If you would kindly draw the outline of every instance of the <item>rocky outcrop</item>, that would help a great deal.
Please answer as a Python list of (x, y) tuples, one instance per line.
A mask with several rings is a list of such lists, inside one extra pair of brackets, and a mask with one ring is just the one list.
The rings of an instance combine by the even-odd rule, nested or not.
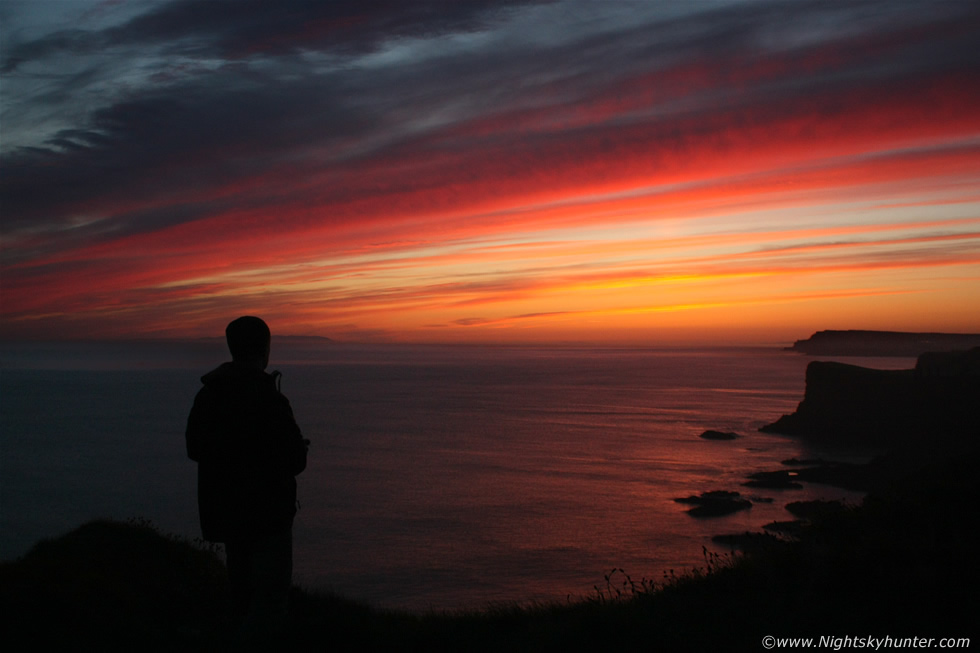
[(716, 490), (703, 492), (699, 495), (675, 499), (675, 502), (694, 505), (695, 506), (687, 511), (689, 515), (696, 517), (713, 517), (726, 515), (731, 513), (750, 508), (753, 504), (749, 500), (744, 498), (737, 492)]
[(944, 352), (980, 347), (980, 334), (917, 333), (861, 330), (827, 330), (814, 333), (810, 338), (797, 341), (788, 349), (810, 355), (839, 356), (881, 356), (916, 357), (926, 352)]
[(958, 437), (975, 437), (980, 431), (980, 347), (964, 352), (927, 353), (920, 356), (915, 370), (878, 370), (834, 362), (814, 361), (807, 366), (805, 395), (795, 412), (763, 427), (763, 431), (805, 436), (816, 439), (883, 444), (927, 436)]
[(706, 430), (698, 437), (709, 440), (726, 441), (737, 439), (739, 435), (733, 432), (725, 432), (714, 430)]
[(799, 489), (803, 487), (801, 483), (798, 482), (796, 470), (779, 470), (771, 471), (757, 472), (749, 475), (750, 480), (742, 484), (748, 487), (772, 489)]
[(885, 439), (897, 431), (904, 430), (916, 413), (913, 406), (914, 386), (914, 372), (910, 370), (876, 370), (834, 362), (815, 361), (808, 365), (806, 371), (806, 388), (804, 398), (794, 413), (782, 417), (774, 423), (763, 427), (762, 431), (818, 437), (825, 439), (859, 439), (864, 442)]
[(936, 352), (927, 352), (918, 357), (915, 372), (916, 378), (922, 382), (940, 382), (945, 379), (955, 380), (964, 377), (975, 377), (980, 376), (980, 346), (968, 351)]
[(799, 519), (810, 519), (823, 517), (827, 515), (842, 513), (846, 508), (842, 501), (838, 500), (811, 500), (809, 501), (803, 501), (791, 502), (785, 506), (790, 513)]

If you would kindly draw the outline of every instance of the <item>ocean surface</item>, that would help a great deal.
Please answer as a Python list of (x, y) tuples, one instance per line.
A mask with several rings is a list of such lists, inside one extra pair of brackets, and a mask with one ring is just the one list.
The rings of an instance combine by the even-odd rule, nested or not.
[[(678, 573), (703, 563), (702, 547), (724, 554), (725, 548), (711, 543), (711, 535), (756, 530), (770, 521), (790, 519), (785, 503), (814, 497), (860, 501), (860, 494), (813, 484), (801, 490), (755, 490), (741, 486), (748, 473), (781, 468), (781, 461), (795, 457), (865, 460), (875, 452), (816, 449), (793, 438), (757, 432), (759, 427), (793, 410), (802, 398), (807, 357), (775, 348), (643, 349), (531, 348), (338, 344), (333, 342), (275, 341), (270, 369), (283, 371), (282, 387), (311, 446), (308, 469), (299, 477), (300, 510), (294, 527), (296, 583), (311, 589), (331, 590), (375, 605), (417, 611), (483, 607), (504, 602), (550, 601), (589, 596), (612, 568), (622, 568), (635, 579), (659, 579), (671, 569)], [(198, 537), (195, 464), (186, 458), (183, 430), (201, 375), (227, 359), (222, 340), (192, 342), (0, 345), (0, 559), (16, 559), (40, 539), (57, 536), (93, 518), (147, 519), (166, 532), (192, 539)], [(710, 490), (737, 490), (756, 501), (751, 509), (721, 518), (693, 519), (675, 499)], [(849, 359), (845, 362), (889, 369), (912, 367), (913, 359)], [(709, 441), (697, 437), (706, 429), (734, 431), (743, 436), (733, 441)]]

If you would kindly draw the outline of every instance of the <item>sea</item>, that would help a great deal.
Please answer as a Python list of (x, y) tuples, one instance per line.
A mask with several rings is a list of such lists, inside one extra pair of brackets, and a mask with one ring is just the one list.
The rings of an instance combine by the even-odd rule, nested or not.
[[(792, 437), (759, 432), (758, 428), (795, 409), (804, 392), (807, 357), (778, 347), (630, 348), (347, 344), (324, 340), (274, 340), (271, 368), (283, 372), (282, 385), (305, 436), (312, 440), (307, 470), (298, 478), (300, 506), (294, 527), (294, 583), (311, 590), (332, 592), (379, 607), (420, 613), (582, 599), (607, 589), (606, 578), (657, 581), (705, 565), (705, 552), (731, 554), (711, 536), (761, 530), (766, 523), (791, 519), (786, 503), (817, 498), (859, 503), (861, 494), (816, 484), (790, 491), (743, 487), (749, 473), (779, 469), (787, 459), (869, 460), (878, 451), (815, 446)], [(228, 358), (222, 340), (0, 344), (0, 560), (18, 559), (40, 540), (56, 537), (94, 518), (148, 521), (164, 532), (192, 541), (199, 537), (196, 502), (196, 465), (186, 457), (184, 427), (202, 375)], [(754, 502), (751, 508), (724, 517), (696, 518), (677, 499), (713, 490), (737, 491)], [(843, 361), (886, 370), (913, 367), (913, 359), (849, 358)], [(698, 437), (706, 429), (739, 433), (734, 441), (713, 441)]]

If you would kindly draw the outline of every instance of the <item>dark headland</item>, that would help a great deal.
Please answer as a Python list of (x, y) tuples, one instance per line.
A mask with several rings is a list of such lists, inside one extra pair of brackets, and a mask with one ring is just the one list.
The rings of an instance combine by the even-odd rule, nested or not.
[(797, 341), (787, 349), (810, 355), (839, 356), (873, 356), (916, 357), (927, 352), (937, 352), (969, 349), (975, 347), (980, 347), (980, 334), (922, 333), (862, 330), (823, 330), (815, 333), (806, 339)]
[(936, 447), (972, 442), (980, 437), (980, 346), (965, 351), (932, 351), (919, 355), (914, 369), (894, 370), (879, 370), (832, 361), (812, 361), (806, 368), (805, 395), (795, 411), (761, 430), (847, 444), (908, 445), (927, 443)]

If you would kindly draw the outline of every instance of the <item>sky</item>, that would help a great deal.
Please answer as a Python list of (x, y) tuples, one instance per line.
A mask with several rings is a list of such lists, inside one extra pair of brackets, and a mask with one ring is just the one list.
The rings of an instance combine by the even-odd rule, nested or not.
[(977, 2), (694, 0), (683, 2), (460, 0), (285, 2), (281, 0), (0, 0), (0, 340), (214, 336), (239, 314), (262, 315), (276, 334), (314, 335), (359, 342), (689, 344), (789, 343), (820, 329), (980, 332), (980, 7)]

